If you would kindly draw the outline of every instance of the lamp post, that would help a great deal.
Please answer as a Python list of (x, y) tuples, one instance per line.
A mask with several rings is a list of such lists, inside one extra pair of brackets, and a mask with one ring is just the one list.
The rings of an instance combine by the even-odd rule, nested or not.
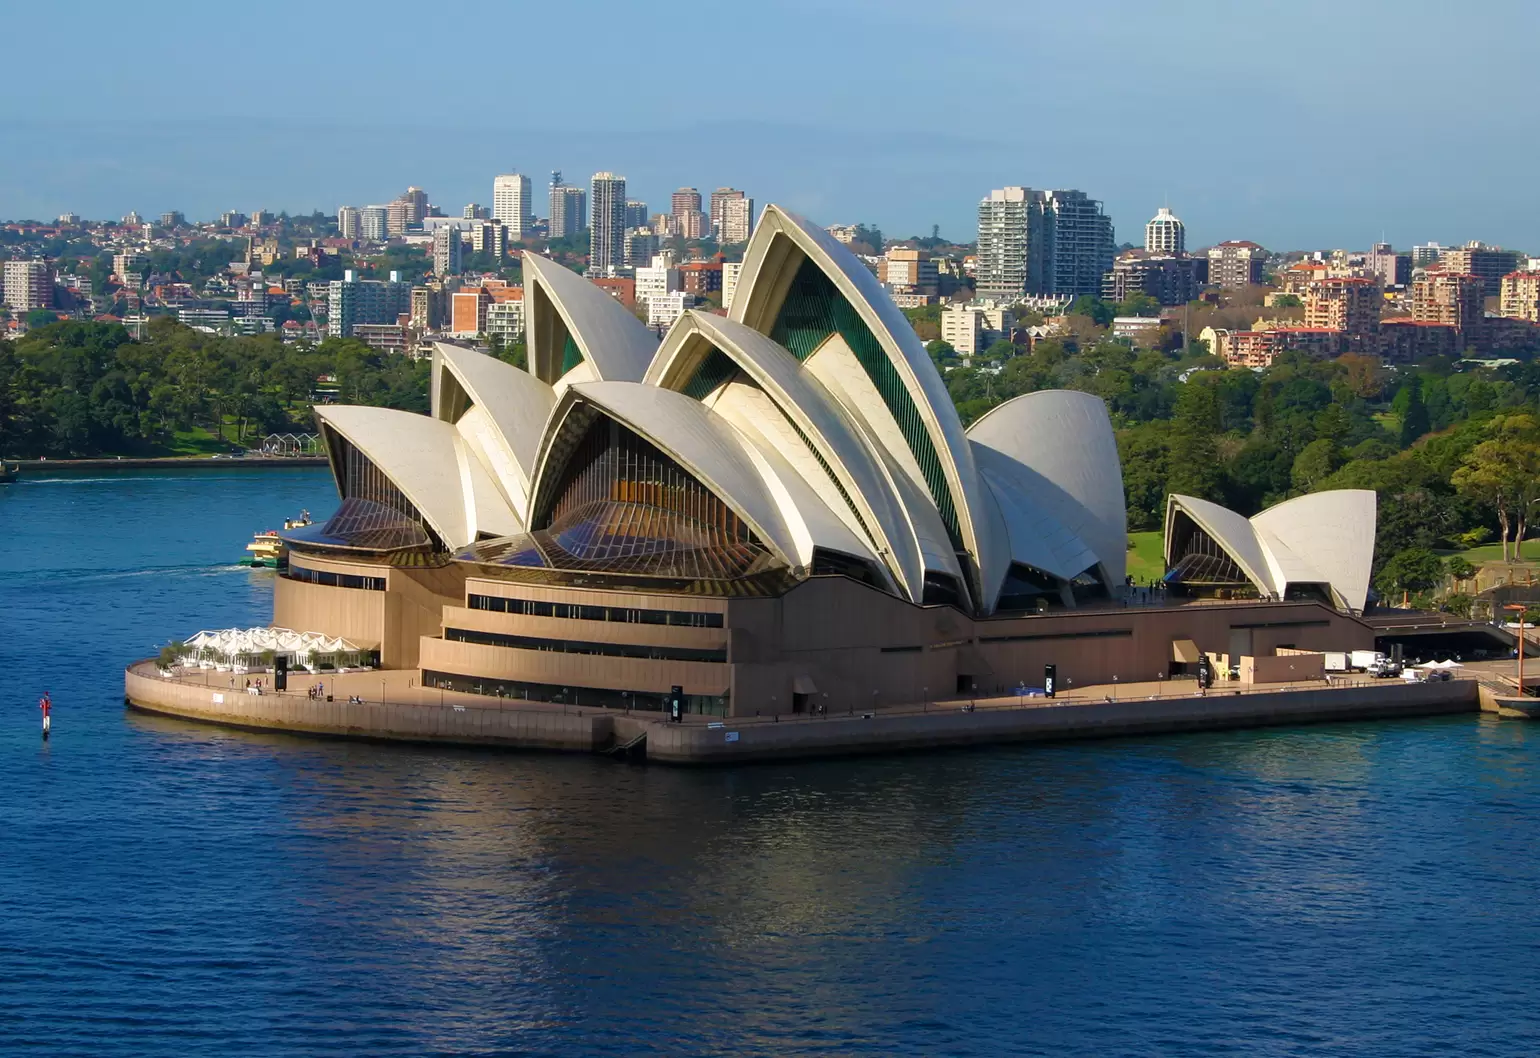
[(922, 687), (922, 696), (923, 694), (922, 703), (922, 711), (928, 712), (928, 685)]
[(1525, 628), (1524, 613), (1527, 607), (1522, 604), (1508, 604), (1502, 607), (1506, 610), (1519, 611), (1519, 622), (1517, 652), (1517, 693), (1521, 699), (1524, 695), (1523, 663), (1524, 659), (1524, 632)]
[(1116, 696), (1118, 680), (1118, 675), (1114, 674), (1112, 678), (1113, 682), (1112, 687), (1112, 696), (1113, 700), (1116, 700)]

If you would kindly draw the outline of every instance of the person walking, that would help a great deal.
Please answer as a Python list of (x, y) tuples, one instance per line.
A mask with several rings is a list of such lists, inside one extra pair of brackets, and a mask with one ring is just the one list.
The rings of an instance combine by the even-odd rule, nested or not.
[(51, 698), (49, 692), (45, 690), (44, 694), (39, 701), (39, 706), (42, 719), (42, 735), (45, 740), (49, 737), (51, 722)]

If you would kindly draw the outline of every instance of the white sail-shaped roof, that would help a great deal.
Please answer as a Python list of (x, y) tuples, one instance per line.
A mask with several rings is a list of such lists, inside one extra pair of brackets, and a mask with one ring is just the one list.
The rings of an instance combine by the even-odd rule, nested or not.
[(1292, 585), (1324, 585), (1339, 606), (1360, 613), (1366, 605), (1373, 559), (1377, 498), (1372, 490), (1331, 490), (1295, 498), (1276, 505), (1249, 519), (1210, 501), (1174, 494), (1169, 497), (1166, 516), (1165, 555), (1168, 568), (1176, 565), (1181, 556), (1174, 554), (1178, 516), (1186, 516), (1228, 554), (1260, 593), (1284, 599)]
[(501, 489), (510, 507), (522, 515), (527, 505), (536, 456), (555, 397), (554, 390), (521, 369), (482, 352), (445, 343), (436, 343), (432, 379), (432, 404), (434, 417), (453, 424)]
[[(847, 403), (861, 403), (871, 431), (880, 437), (919, 487), (932, 494), (934, 504), (952, 507), (962, 548), (970, 554), (981, 572), (1004, 567), (1009, 542), (995, 539), (981, 481), (963, 427), (942, 380), (911, 325), (867, 267), (823, 229), (794, 214), (772, 205), (765, 209), (748, 246), (729, 318), (769, 336), (802, 264), (810, 260), (830, 282), (879, 345), (886, 365), (862, 365), (881, 399), (872, 403), (870, 394), (845, 387)], [(938, 464), (939, 482), (925, 467), (933, 458)], [(992, 597), (974, 601), (986, 613), (993, 605)], [(838, 332), (829, 338), (828, 345), (845, 344)]]
[(462, 547), (483, 533), (499, 536), (521, 532), (524, 522), (510, 506), (486, 469), (471, 451), (454, 425), (427, 416), (384, 408), (321, 405), (315, 412), (324, 429), (333, 430), (356, 448), (394, 484), (449, 547)]
[[(1115, 436), (1103, 400), (1077, 391), (1050, 390), (1021, 395), (995, 408), (971, 425), (966, 433), (975, 446), (980, 467), (993, 482), (1012, 479), (1037, 518), (1046, 517), (1084, 543), (1101, 566), (1106, 585), (1120, 585), (1126, 576), (1127, 544), (1125, 497)], [(980, 456), (983, 447), (1009, 460), (1005, 463)], [(1009, 519), (1013, 549), (1018, 546), (1018, 523)]]
[(526, 343), (531, 371), (539, 380), (555, 385), (563, 374), (564, 336), (571, 337), (596, 380), (640, 382), (659, 344), (655, 334), (604, 289), (548, 259), (526, 251), (522, 256), (525, 296)]

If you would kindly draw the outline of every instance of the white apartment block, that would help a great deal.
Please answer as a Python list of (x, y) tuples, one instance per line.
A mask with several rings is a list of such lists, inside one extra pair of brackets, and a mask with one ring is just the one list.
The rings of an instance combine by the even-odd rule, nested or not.
[(53, 300), (53, 274), (46, 262), (34, 260), (12, 260), (4, 262), (3, 277), (3, 299), (14, 314), (21, 314), (35, 310), (51, 308)]
[(742, 262), (724, 262), (722, 278), (722, 306), (724, 310), (730, 309), (734, 292), (737, 286), (742, 269)]
[(524, 315), (524, 304), (522, 300), (509, 300), (493, 303), (486, 308), (486, 332), (489, 337), (500, 337), (505, 343), (522, 342), (525, 328)]
[(647, 300), (648, 318), (648, 326), (656, 328), (668, 328), (683, 314), (693, 297), (681, 291), (677, 291), (652, 297)]
[(521, 241), (529, 235), (533, 222), (531, 181), (528, 176), (516, 173), (497, 175), (494, 180), (492, 218), (501, 221), (506, 228), (510, 239), (514, 241)]
[(744, 197), (725, 199), (721, 204), (721, 216), (717, 236), (720, 244), (725, 245), (747, 242), (752, 235), (754, 200)]
[(634, 269), (635, 285), (635, 298), (638, 303), (650, 304), (652, 298), (660, 298), (682, 290), (682, 282), (680, 272), (669, 259), (659, 256), (653, 258), (652, 264)]
[(361, 212), (358, 208), (350, 206), (343, 206), (338, 209), (337, 219), (339, 234), (344, 239), (357, 239), (361, 237), (362, 227), (362, 219)]
[(1011, 309), (964, 304), (949, 306), (941, 312), (941, 338), (950, 345), (960, 357), (969, 358), (982, 353), (996, 341), (1008, 338), (1015, 325), (1015, 319)]

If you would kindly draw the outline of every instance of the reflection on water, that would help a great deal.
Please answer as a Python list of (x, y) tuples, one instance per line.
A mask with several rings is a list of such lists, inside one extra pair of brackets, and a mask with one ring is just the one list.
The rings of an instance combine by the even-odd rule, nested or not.
[[(19, 490), (0, 509), (10, 548), (0, 554), (6, 661), (0, 672), (0, 1053), (183, 1054), (1007, 1054), (1116, 1055), (1521, 1054), (1539, 1027), (1527, 995), (1540, 934), (1533, 921), (1536, 742), (1522, 725), (1459, 718), (715, 770), (662, 770), (587, 758), (343, 742), (224, 730), (122, 711), (120, 664), (175, 634), (266, 619), (272, 576), (222, 566), (251, 533), (289, 510), (328, 508), (324, 473), (232, 474)], [(46, 682), (59, 703), (54, 740), (41, 744), (32, 702)]]

